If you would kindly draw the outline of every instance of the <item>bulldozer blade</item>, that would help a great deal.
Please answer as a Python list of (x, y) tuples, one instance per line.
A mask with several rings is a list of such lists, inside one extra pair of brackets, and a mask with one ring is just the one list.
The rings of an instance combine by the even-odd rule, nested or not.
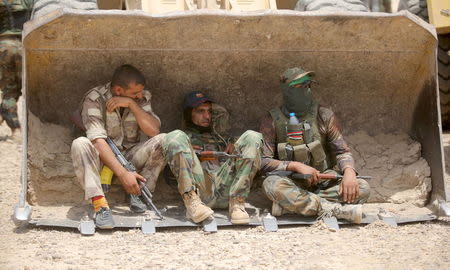
[(14, 211), (14, 221), (17, 223), (26, 223), (31, 219), (32, 207), (29, 205), (25, 203), (24, 205), (20, 205), (20, 203), (19, 203), (15, 206)]
[(94, 235), (95, 233), (95, 224), (93, 220), (87, 219), (82, 219), (79, 224), (78, 229), (82, 235), (87, 235), (85, 236)]
[(148, 234), (152, 234), (156, 233), (156, 228), (154, 222), (152, 220), (148, 220), (144, 219), (142, 222), (141, 227), (142, 233), (146, 235)]
[(398, 227), (396, 217), (388, 213), (380, 211), (379, 215), (378, 213), (378, 218), (385, 223), (393, 227)]
[(269, 212), (266, 216), (264, 216), (262, 220), (263, 226), (266, 232), (274, 232), (278, 231), (278, 225), (276, 217), (272, 216)]
[[(123, 64), (124, 59), (141, 69), (144, 74), (152, 74), (152, 101), (164, 124), (164, 132), (178, 129), (180, 120), (174, 108), (187, 92), (197, 87), (204, 78), (216, 78), (210, 82), (211, 95), (221, 100), (226, 98), (228, 111), (234, 112), (230, 133), (240, 133), (245, 129), (255, 129), (262, 113), (282, 103), (282, 93), (274, 94), (273, 89), (279, 88), (279, 81), (274, 78), (288, 67), (304, 63), (317, 72), (322, 83), (315, 88), (316, 97), (343, 119), (344, 135), (364, 131), (373, 136), (402, 131), (420, 143), (422, 156), (430, 165), (432, 186), (430, 197), (445, 201), (440, 210), (448, 214), (449, 193), (444, 178), (444, 162), (439, 107), (436, 53), (437, 42), (435, 29), (410, 13), (404, 12), (393, 14), (371, 13), (356, 13), (348, 14), (328, 12), (318, 14), (282, 10), (246, 13), (219, 13), (209, 10), (154, 16), (128, 11), (77, 11), (62, 9), (40, 19), (26, 22), (23, 33), (24, 77), (23, 89), (25, 114), (22, 163), (24, 187), (29, 186), (33, 193), (22, 192), (34, 208), (71, 203), (82, 191), (74, 185), (75, 179), (70, 162), (65, 162), (67, 167), (49, 173), (48, 169), (57, 167), (61, 164), (52, 159), (43, 161), (32, 151), (41, 151), (41, 145), (55, 145), (57, 152), (47, 156), (58, 156), (63, 160), (70, 160), (69, 147), (73, 139), (71, 133), (72, 124), (67, 116), (76, 109), (87, 90), (111, 79), (114, 66)], [(164, 220), (153, 220), (156, 227), (202, 227), (186, 219), (181, 207), (179, 215), (164, 214)], [(313, 224), (315, 219), (283, 216), (277, 218), (277, 225)], [(58, 193), (48, 189), (55, 180), (64, 181), (62, 186), (73, 187)], [(142, 227), (136, 216), (122, 222), (117, 227)], [(231, 226), (226, 214), (216, 213), (215, 220), (218, 226)], [(51, 137), (42, 132), (50, 124), (64, 135)], [(168, 203), (170, 196), (154, 193), (154, 197), (160, 206)], [(416, 215), (403, 221), (410, 222), (433, 219), (432, 216)], [(31, 219), (32, 224), (67, 224), (66, 222)], [(262, 226), (262, 218), (257, 214), (248, 226)], [(115, 35), (110, 29), (119, 29), (128, 35)], [(161, 67), (175, 71), (169, 75), (159, 71)], [(181, 84), (184, 90), (165, 91)], [(192, 59), (198, 60), (200, 64), (192, 69)], [(173, 29), (178, 29), (183, 35), (174, 34)], [(243, 108), (248, 108), (247, 113), (241, 113)], [(30, 137), (30, 148), (26, 142)], [(296, 29), (287, 32), (283, 29)]]
[(214, 217), (210, 217), (208, 218), (202, 222), (203, 230), (204, 232), (213, 233), (217, 232), (217, 223)]
[(337, 231), (340, 229), (339, 226), (338, 222), (336, 218), (337, 217), (325, 217), (324, 216), (323, 221), (327, 226), (329, 229)]
[(439, 214), (443, 216), (450, 216), (450, 206), (448, 202), (442, 201), (439, 204)]

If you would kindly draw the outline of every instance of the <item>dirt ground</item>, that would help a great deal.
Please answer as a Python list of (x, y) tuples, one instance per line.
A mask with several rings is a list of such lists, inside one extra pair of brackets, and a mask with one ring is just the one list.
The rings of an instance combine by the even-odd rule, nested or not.
[[(186, 228), (158, 229), (157, 234), (145, 236), (138, 230), (101, 231), (90, 237), (82, 236), (77, 231), (28, 228), (15, 226), (11, 219), (14, 205), (17, 201), (20, 185), (19, 181), (21, 145), (8, 138), (9, 130), (4, 122), (0, 127), (0, 219), (0, 269), (177, 269), (381, 269), (450, 269), (450, 224), (447, 218), (436, 221), (404, 225), (394, 228), (378, 222), (363, 226), (343, 226), (339, 232), (332, 232), (318, 225), (282, 227), (277, 233), (267, 233), (260, 227), (240, 227), (221, 229), (215, 234), (206, 234), (198, 229)], [(450, 134), (443, 139), (450, 145)], [(449, 145), (445, 151), (450, 152)]]

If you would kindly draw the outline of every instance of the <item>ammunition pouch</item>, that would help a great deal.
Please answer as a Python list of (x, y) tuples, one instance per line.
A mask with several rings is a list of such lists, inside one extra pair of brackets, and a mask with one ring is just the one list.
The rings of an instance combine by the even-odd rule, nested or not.
[(279, 143), (277, 147), (278, 153), (278, 158), (281, 160), (296, 161), (301, 162), (307, 164), (309, 164), (310, 158), (309, 152), (310, 152), (308, 148), (305, 144), (292, 146), (288, 143)]
[(279, 143), (277, 146), (278, 157), (280, 160), (297, 161), (311, 166), (315, 168), (320, 171), (325, 171), (328, 167), (326, 156), (325, 152), (321, 144), (320, 140), (316, 140), (311, 143), (298, 145), (293, 146), (288, 143)]
[(280, 143), (277, 145), (277, 149), (278, 155), (279, 160), (288, 160), (288, 155), (286, 149), (286, 145), (287, 147), (288, 143)]
[(297, 161), (301, 162), (305, 164), (309, 164), (310, 160), (309, 150), (306, 144), (301, 144), (303, 145), (298, 145), (294, 146), (294, 160)]

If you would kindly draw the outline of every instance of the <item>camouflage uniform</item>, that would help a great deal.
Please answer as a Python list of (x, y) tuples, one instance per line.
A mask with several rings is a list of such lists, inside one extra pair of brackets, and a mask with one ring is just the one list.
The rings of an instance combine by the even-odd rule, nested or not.
[(21, 43), (20, 38), (12, 36), (0, 36), (0, 81), (1, 99), (0, 112), (1, 116), (12, 130), (20, 128), (17, 112), (17, 101), (21, 94), (22, 83), (21, 80)]
[[(321, 202), (324, 199), (334, 202), (343, 202), (341, 196), (339, 195), (340, 181), (329, 180), (321, 182), (313, 188), (308, 187), (303, 183), (296, 183), (292, 180), (286, 177), (274, 176), (269, 176), (264, 180), (263, 187), (268, 197), (273, 201), (278, 203), (286, 210), (306, 216), (314, 216), (322, 211)], [(327, 159), (326, 166), (319, 171), (329, 174), (336, 174), (337, 172), (331, 169), (335, 163), (338, 171), (342, 174), (345, 168), (350, 168), (354, 169), (354, 161), (348, 146), (344, 140), (334, 114), (330, 109), (320, 106), (316, 106), (317, 110), (315, 120), (313, 120), (312, 126), (316, 126), (320, 135), (320, 140), (325, 149)], [(272, 115), (268, 114), (261, 120), (260, 127), (260, 131), (263, 135), (265, 141), (264, 154), (270, 156), (276, 156), (277, 143), (280, 142), (276, 131), (275, 122)], [(367, 201), (370, 193), (370, 188), (368, 183), (364, 180), (358, 178), (360, 195), (354, 203), (363, 203)]]
[[(201, 200), (210, 207), (223, 208), (227, 208), (230, 197), (238, 197), (247, 198), (250, 191), (252, 181), (256, 173), (261, 166), (261, 161), (260, 148), (262, 144), (262, 135), (254, 131), (245, 131), (235, 143), (235, 153), (241, 157), (209, 160), (202, 160), (200, 164), (203, 169), (204, 181), (195, 184), (199, 187)], [(191, 141), (192, 145), (201, 146), (206, 151), (224, 151), (226, 146), (224, 142), (215, 133), (201, 133), (193, 128), (188, 128), (186, 132)]]
[[(86, 137), (80, 137), (74, 140), (72, 144), (71, 153), (76, 176), (85, 191), (85, 199), (87, 199), (104, 194), (100, 182), (100, 172), (102, 168), (102, 164), (98, 152), (91, 142), (98, 138), (105, 138), (108, 136), (113, 140), (129, 161), (133, 163), (140, 174), (147, 179), (147, 184), (152, 191), (154, 189), (158, 175), (166, 163), (163, 154), (162, 142), (166, 134), (160, 134), (149, 139), (140, 129), (134, 115), (128, 108), (124, 108), (122, 115), (118, 108), (113, 112), (107, 112), (105, 102), (112, 97), (110, 87), (110, 83), (97, 87), (89, 91), (84, 100), (82, 106), (82, 121), (87, 130)], [(145, 111), (160, 120), (153, 112), (150, 101), (151, 97), (150, 91), (144, 90), (143, 93), (144, 98), (138, 101), (138, 105)]]
[(23, 1), (15, 0), (7, 0), (9, 5), (7, 7), (3, 0), (0, 3), (0, 89), (1, 93), (0, 116), (0, 124), (4, 119), (10, 128), (14, 130), (20, 127), (17, 114), (17, 101), (21, 94), (22, 82), (21, 78), (22, 68), (21, 51), (22, 47), (21, 40), (21, 24), (24, 19), (19, 17), (26, 13), (27, 5)]
[(228, 121), (228, 114), (224, 108), (216, 104), (213, 104), (213, 117), (212, 124), (214, 132), (210, 131), (202, 132), (198, 130), (190, 125), (185, 123), (184, 132), (178, 130), (170, 133), (165, 137), (163, 142), (164, 154), (175, 177), (178, 181), (178, 185), (180, 193), (187, 192), (191, 190), (190, 184), (193, 183), (198, 190), (202, 201), (207, 205), (214, 208), (228, 208), (230, 198), (237, 197), (246, 198), (249, 194), (252, 181), (257, 171), (262, 168), (269, 171), (277, 169), (282, 170), (286, 169), (286, 163), (271, 159), (261, 159), (261, 153), (262, 137), (260, 133), (253, 131), (245, 131), (234, 144), (235, 148), (234, 153), (242, 155), (237, 158), (223, 158), (208, 160), (199, 160), (191, 145), (200, 146), (203, 150), (214, 151), (224, 151), (226, 147), (227, 142), (223, 141), (223, 137), (218, 134), (219, 130), (221, 134), (228, 128), (224, 128)]

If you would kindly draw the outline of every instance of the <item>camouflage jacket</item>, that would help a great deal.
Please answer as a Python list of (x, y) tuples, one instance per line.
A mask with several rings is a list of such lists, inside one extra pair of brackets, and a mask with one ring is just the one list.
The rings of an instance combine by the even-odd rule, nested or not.
[[(322, 140), (326, 142), (325, 148), (327, 153), (332, 155), (332, 157), (328, 157), (337, 164), (338, 168), (342, 173), (344, 169), (349, 167), (354, 169), (354, 160), (349, 148), (342, 135), (336, 118), (332, 110), (322, 106), (319, 106), (317, 119), (319, 130)], [(278, 142), (276, 136), (275, 124), (270, 114), (268, 114), (260, 120), (260, 131), (263, 135), (265, 143), (263, 150), (264, 155), (274, 157), (276, 152)]]
[[(106, 138), (107, 136), (111, 137), (116, 144), (121, 150), (125, 150), (129, 149), (138, 143), (148, 138), (140, 129), (133, 113), (127, 107), (123, 111), (123, 115), (118, 108), (113, 112), (106, 112), (106, 101), (113, 97), (110, 87), (110, 83), (106, 84), (89, 90), (84, 99), (81, 110), (82, 120), (86, 130), (86, 135), (91, 141), (98, 138)], [(143, 110), (152, 115), (159, 120), (159, 117), (152, 111), (151, 100), (151, 93), (147, 90), (143, 90), (143, 99), (137, 101), (138, 104)]]
[(1, 38), (0, 41), (0, 91), (3, 92), (3, 98), (13, 98), (17, 99), (21, 93), (22, 80), (21, 75), (22, 67), (21, 44), (20, 40), (17, 37)]

